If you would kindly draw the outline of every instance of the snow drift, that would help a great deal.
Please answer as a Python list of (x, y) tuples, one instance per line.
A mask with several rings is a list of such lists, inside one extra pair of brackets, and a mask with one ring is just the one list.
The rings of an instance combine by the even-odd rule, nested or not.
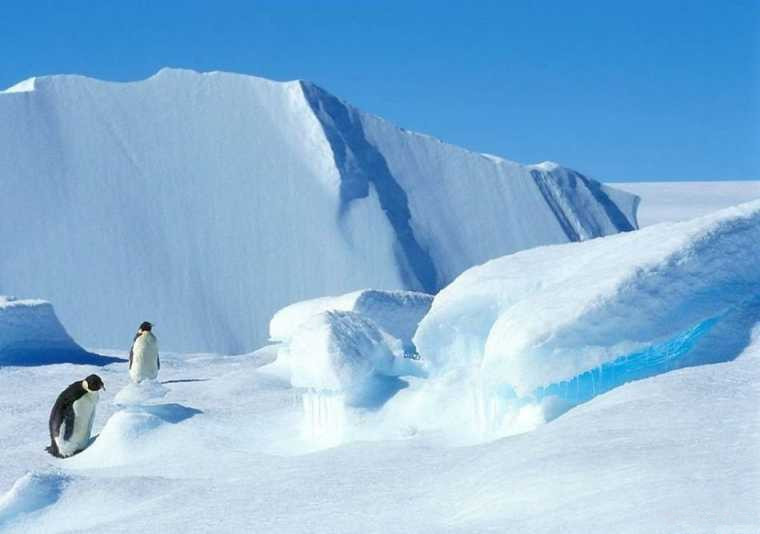
[(543, 410), (554, 410), (580, 403), (621, 384), (681, 367), (732, 360), (748, 345), (752, 328), (760, 317), (760, 200), (683, 223), (654, 225), (637, 232), (573, 244), (537, 248), (497, 259), (469, 270), (436, 296), (429, 314), (422, 321), (414, 339), (422, 356), (430, 361), (432, 372), (439, 380), (454, 381), (466, 376), (476, 391), (477, 411), (489, 420), (504, 407), (541, 404)]
[(68, 334), (58, 319), (51, 304), (41, 300), (21, 300), (10, 297), (0, 296), (0, 365), (32, 365), (67, 362), (76, 363), (101, 364), (119, 360), (90, 354), (77, 344)]
[(143, 320), (154, 321), (165, 349), (241, 353), (263, 344), (268, 320), (277, 309), (296, 301), (368, 287), (436, 292), (468, 267), (498, 256), (540, 245), (585, 239), (635, 228), (636, 197), (602, 185), (575, 172), (549, 163), (529, 166), (470, 152), (400, 128), (357, 110), (308, 82), (279, 83), (249, 76), (166, 69), (140, 83), (109, 83), (77, 76), (37, 77), (0, 94), (0, 208), (13, 225), (5, 225), (0, 237), (9, 252), (0, 258), (0, 291), (42, 294), (58, 303), (60, 315), (76, 339), (89, 346), (127, 347), (133, 330)]

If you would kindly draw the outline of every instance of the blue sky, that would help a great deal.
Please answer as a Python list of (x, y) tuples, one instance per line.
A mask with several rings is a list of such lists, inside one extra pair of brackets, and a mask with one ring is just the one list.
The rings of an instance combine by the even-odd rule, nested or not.
[(432, 2), (407, 0), (402, 2), (223, 2), (174, 1), (84, 2), (4, 2), (0, 7), (0, 86), (6, 87), (32, 75), (77, 73), (115, 81), (146, 78), (163, 66), (243, 72), (280, 80), (309, 79), (360, 108), (382, 116), (403, 127), (433, 135), (448, 142), (528, 163), (551, 159), (604, 181), (760, 179), (760, 1), (654, 1)]

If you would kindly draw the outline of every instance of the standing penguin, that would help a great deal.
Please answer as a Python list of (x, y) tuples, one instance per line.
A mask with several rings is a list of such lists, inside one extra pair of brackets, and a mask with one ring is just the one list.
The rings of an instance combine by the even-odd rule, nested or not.
[(45, 449), (52, 455), (63, 458), (71, 456), (86, 448), (90, 439), (95, 412), (100, 390), (105, 388), (101, 378), (93, 374), (82, 380), (69, 385), (58, 397), (51, 411), (49, 422), (51, 445)]
[(158, 351), (158, 344), (155, 336), (152, 332), (152, 324), (148, 322), (143, 322), (140, 326), (137, 333), (134, 338), (129, 357), (129, 371), (131, 380), (136, 384), (146, 379), (156, 379), (160, 368), (160, 361)]

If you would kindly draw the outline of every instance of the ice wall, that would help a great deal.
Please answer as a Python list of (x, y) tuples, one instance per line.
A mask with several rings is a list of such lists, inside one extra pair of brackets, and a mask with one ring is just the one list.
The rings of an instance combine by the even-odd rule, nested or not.
[(51, 304), (41, 300), (21, 300), (0, 295), (0, 365), (33, 365), (66, 362), (99, 364), (115, 360), (90, 354), (80, 347), (68, 334), (59, 321)]
[(138, 323), (152, 321), (166, 350), (246, 352), (266, 341), (268, 318), (290, 302), (367, 288), (437, 291), (468, 267), (494, 257), (533, 246), (592, 237), (634, 228), (635, 196), (612, 190), (557, 165), (525, 166), (457, 148), (428, 137), (407, 132), (359, 111), (306, 81), (281, 83), (248, 76), (165, 69), (141, 83), (109, 83), (77, 76), (40, 77), (0, 94), (0, 209), (13, 224), (0, 228), (0, 238), (9, 252), (0, 258), (0, 292), (41, 294), (55, 301), (63, 321), (78, 340), (89, 346), (126, 348)]

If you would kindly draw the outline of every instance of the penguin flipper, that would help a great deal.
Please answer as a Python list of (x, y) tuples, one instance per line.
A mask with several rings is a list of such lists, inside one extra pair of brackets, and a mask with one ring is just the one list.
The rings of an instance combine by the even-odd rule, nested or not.
[(64, 440), (69, 440), (73, 434), (74, 428), (75, 413), (73, 408), (73, 404), (69, 404), (64, 407), (63, 412), (63, 436), (62, 436)]
[(51, 442), (54, 442), (56, 437), (60, 437), (66, 440), (70, 438), (73, 432), (74, 427), (75, 413), (73, 407), (73, 403), (69, 402), (63, 402), (52, 411), (50, 422), (50, 430)]

